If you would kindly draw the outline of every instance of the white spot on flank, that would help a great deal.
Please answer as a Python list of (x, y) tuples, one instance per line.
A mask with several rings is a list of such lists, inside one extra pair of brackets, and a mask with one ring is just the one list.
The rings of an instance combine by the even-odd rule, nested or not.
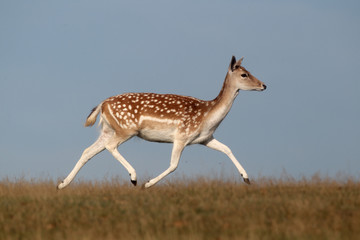
[(110, 107), (110, 105), (108, 105), (108, 111), (112, 117), (117, 123), (119, 126), (119, 123), (117, 119), (114, 115)]
[(133, 109), (132, 108), (132, 106), (130, 105), (128, 105), (129, 110)]

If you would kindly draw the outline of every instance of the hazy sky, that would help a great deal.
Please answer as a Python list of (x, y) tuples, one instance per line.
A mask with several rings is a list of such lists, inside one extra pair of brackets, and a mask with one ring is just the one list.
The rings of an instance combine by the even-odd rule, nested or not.
[[(334, 178), (339, 174), (358, 177), (360, 173), (360, 1), (143, 1), (0, 1), (0, 6), (0, 146), (0, 178), (15, 177), (60, 179), (66, 176), (78, 160), (83, 150), (95, 141), (99, 131), (96, 127), (84, 128), (83, 124), (91, 109), (109, 96), (127, 92), (150, 92), (183, 94), (209, 100), (215, 98), (220, 90), (232, 55), (245, 58), (242, 65), (269, 87), (265, 92), (240, 92), (229, 114), (215, 133), (215, 137), (230, 147), (251, 178), (262, 176), (277, 177), (286, 172), (293, 177), (310, 176), (317, 172)], [(196, 144), (185, 149), (178, 168), (168, 179), (197, 176), (213, 176), (241, 180), (231, 161), (223, 154)], [(157, 175), (169, 167), (171, 144), (152, 143), (137, 139), (132, 139), (119, 147), (119, 151), (136, 168), (140, 184)], [(102, 152), (84, 166), (77, 178), (96, 180), (114, 176), (128, 179), (128, 172), (107, 152)]]

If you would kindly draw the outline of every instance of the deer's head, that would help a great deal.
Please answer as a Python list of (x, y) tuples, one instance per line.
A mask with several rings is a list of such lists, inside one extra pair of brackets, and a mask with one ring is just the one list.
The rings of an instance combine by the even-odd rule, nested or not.
[(236, 61), (236, 59), (233, 55), (228, 69), (228, 75), (230, 78), (230, 80), (238, 90), (245, 90), (262, 91), (266, 89), (266, 85), (255, 77), (241, 65), (243, 58), (239, 59), (241, 60)]

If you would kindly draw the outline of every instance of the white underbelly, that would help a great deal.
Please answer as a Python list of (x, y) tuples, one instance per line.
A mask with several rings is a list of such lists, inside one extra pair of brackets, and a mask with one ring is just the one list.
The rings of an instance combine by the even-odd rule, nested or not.
[(157, 142), (166, 142), (170, 143), (174, 142), (175, 131), (176, 130), (171, 128), (167, 129), (160, 129), (162, 130), (157, 129), (153, 129), (147, 128), (149, 129), (143, 129), (139, 131), (138, 136), (139, 137), (148, 141)]

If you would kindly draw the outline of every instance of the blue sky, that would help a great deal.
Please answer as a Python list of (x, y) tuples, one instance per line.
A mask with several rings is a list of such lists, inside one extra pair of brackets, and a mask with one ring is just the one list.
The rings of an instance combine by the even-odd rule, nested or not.
[[(220, 90), (232, 55), (245, 58), (242, 65), (269, 87), (265, 92), (240, 92), (229, 114), (215, 133), (215, 137), (230, 147), (252, 179), (261, 176), (278, 177), (284, 172), (296, 178), (320, 173), (335, 178), (340, 174), (357, 177), (360, 173), (360, 80), (358, 72), (360, 68), (360, 1), (122, 1), (104, 1), (0, 1), (0, 8), (0, 124), (0, 177), (52, 178), (56, 180), (66, 176), (74, 166), (84, 149), (94, 142), (98, 135), (98, 129), (82, 127), (90, 109), (108, 97), (126, 92), (150, 92), (183, 94), (203, 99), (213, 99)], [(233, 164), (225, 155), (202, 146), (190, 146), (184, 150), (178, 169), (168, 179), (186, 177), (211, 176), (241, 180)], [(137, 171), (140, 183), (156, 176), (169, 166), (171, 145), (146, 142), (137, 138), (120, 145), (119, 150)], [(87, 163), (80, 172), (77, 179), (98, 180), (116, 175), (127, 180), (128, 173), (109, 153), (103, 152)]]

